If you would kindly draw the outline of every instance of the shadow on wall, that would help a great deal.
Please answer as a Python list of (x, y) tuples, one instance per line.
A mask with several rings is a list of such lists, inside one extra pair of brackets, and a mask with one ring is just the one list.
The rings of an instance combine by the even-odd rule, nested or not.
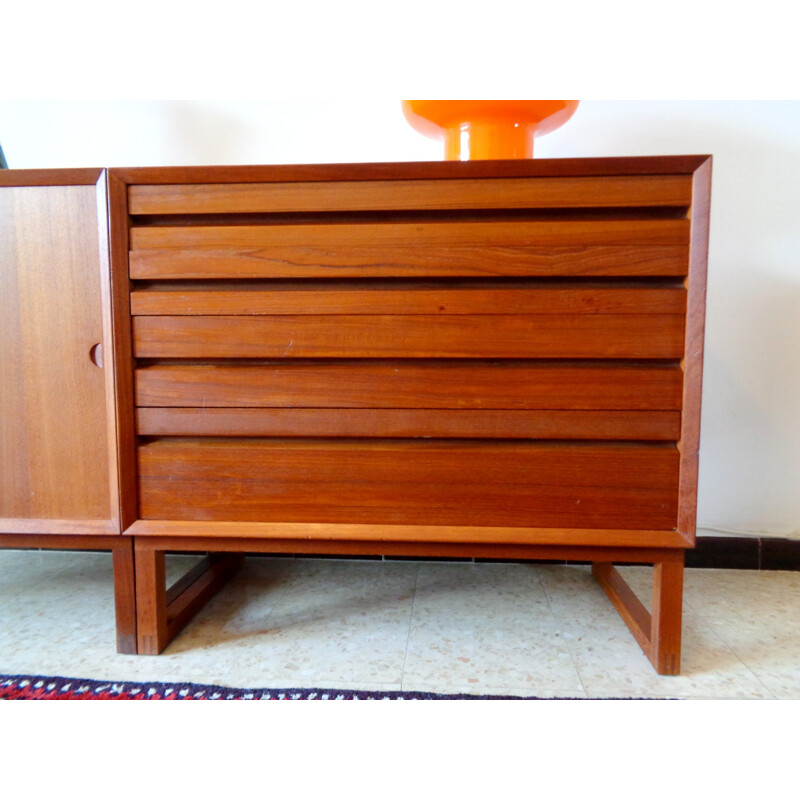
[(800, 278), (792, 282), (774, 274), (765, 275), (762, 285), (751, 292), (737, 292), (738, 303), (731, 302), (723, 320), (718, 319), (721, 336), (707, 336), (704, 378), (704, 400), (701, 435), (698, 526), (728, 531), (800, 538), (800, 422), (798, 418), (800, 399)]

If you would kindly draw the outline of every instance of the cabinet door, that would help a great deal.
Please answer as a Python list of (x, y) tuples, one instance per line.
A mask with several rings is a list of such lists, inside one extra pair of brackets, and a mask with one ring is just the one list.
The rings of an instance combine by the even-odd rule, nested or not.
[(106, 534), (119, 532), (109, 291), (105, 173), (100, 170), (11, 171), (0, 174), (0, 533)]

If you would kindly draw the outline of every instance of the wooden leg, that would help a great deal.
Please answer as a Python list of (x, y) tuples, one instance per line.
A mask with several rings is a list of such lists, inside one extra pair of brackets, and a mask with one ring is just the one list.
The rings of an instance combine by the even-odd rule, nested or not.
[(167, 626), (165, 572), (165, 555), (163, 551), (159, 551), (143, 546), (137, 541), (135, 545), (136, 597), (138, 654), (157, 655), (168, 645)]
[(133, 541), (128, 538), (120, 537), (121, 541), (119, 545), (115, 545), (112, 549), (117, 642), (117, 652), (124, 654), (137, 654), (135, 579)]
[(165, 551), (156, 549), (150, 541), (141, 542), (137, 539), (135, 548), (138, 648), (140, 654), (156, 655), (164, 650), (169, 643), (214, 594), (230, 579), (243, 561), (243, 557), (236, 554), (210, 554), (168, 589), (165, 584)]
[(670, 562), (659, 562), (654, 565), (653, 604), (651, 646), (651, 660), (659, 674), (677, 675), (680, 671), (684, 561), (682, 555), (680, 561)]
[(612, 564), (605, 562), (592, 563), (593, 574), (607, 594), (658, 673), (666, 675), (677, 675), (680, 671), (680, 664), (684, 559), (683, 551), (654, 563), (652, 615), (648, 612)]

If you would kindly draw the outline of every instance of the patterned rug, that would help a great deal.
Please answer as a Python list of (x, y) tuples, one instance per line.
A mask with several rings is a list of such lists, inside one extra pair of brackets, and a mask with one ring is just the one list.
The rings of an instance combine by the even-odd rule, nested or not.
[(341, 690), (335, 689), (286, 688), (276, 689), (236, 689), (227, 687), (186, 683), (144, 683), (103, 681), (74, 678), (22, 675), (0, 675), (0, 700), (497, 700), (582, 699), (578, 698), (544, 698), (508, 695), (440, 694), (422, 692)]

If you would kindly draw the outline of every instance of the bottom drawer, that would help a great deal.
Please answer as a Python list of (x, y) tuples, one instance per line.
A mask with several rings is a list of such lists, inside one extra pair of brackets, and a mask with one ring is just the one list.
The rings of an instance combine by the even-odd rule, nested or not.
[(164, 438), (139, 446), (140, 514), (142, 519), (502, 526), (671, 530), (676, 527), (678, 487), (678, 450), (671, 444), (637, 444), (481, 442), (473, 440), (442, 441), (352, 440), (178, 439)]

